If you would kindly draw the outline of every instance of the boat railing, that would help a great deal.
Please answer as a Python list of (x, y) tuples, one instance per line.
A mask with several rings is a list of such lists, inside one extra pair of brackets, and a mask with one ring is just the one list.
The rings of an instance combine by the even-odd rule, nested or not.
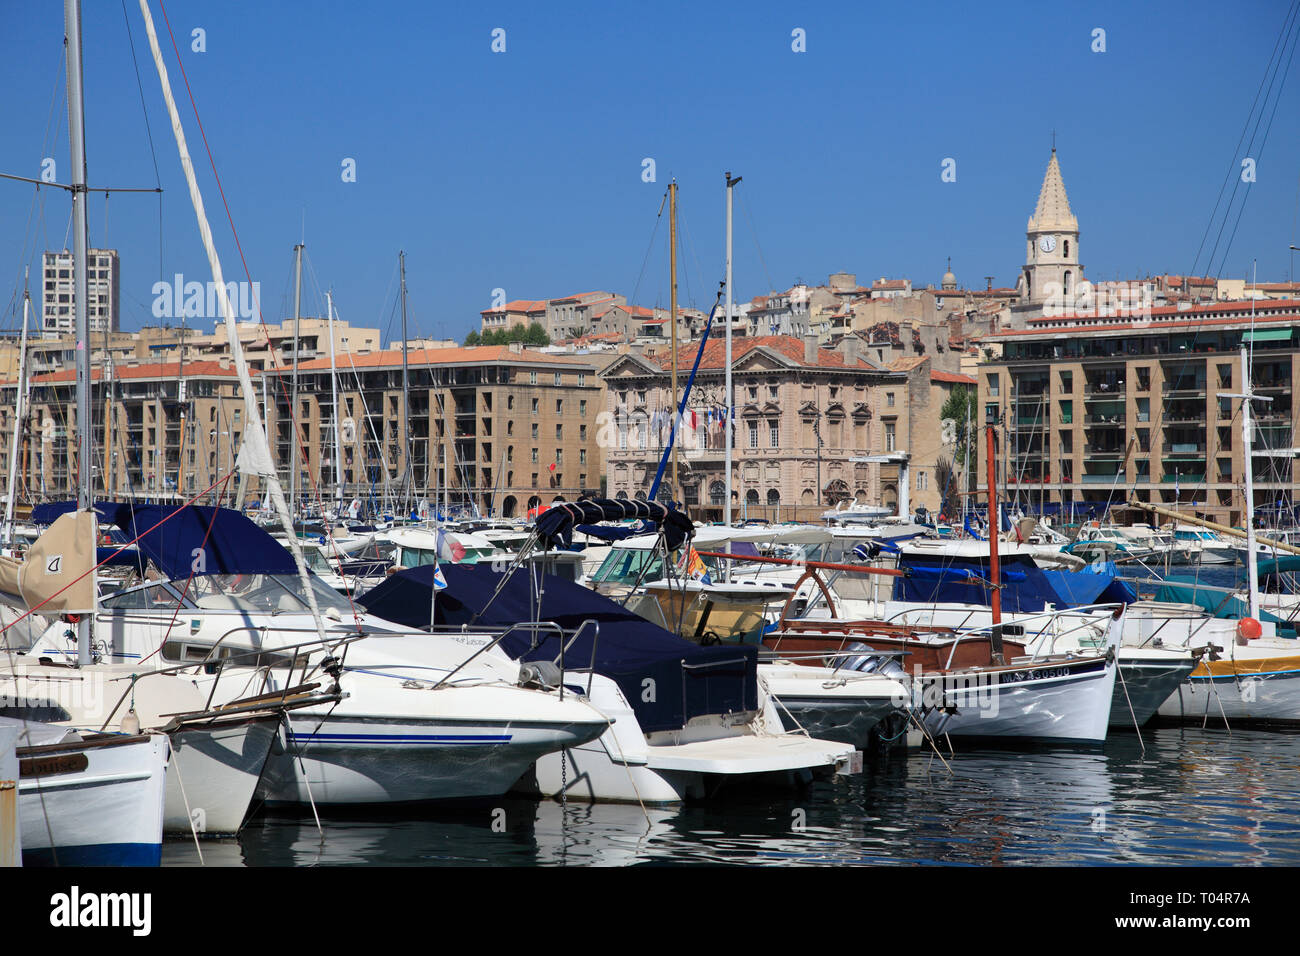
[[(1096, 624), (1096, 612), (1109, 611), (1113, 617), (1117, 610), (1123, 609), (1124, 604), (1095, 604), (1068, 608), (1057, 608), (1049, 611), (1033, 612), (1025, 614), (1017, 613), (1013, 621), (1006, 621), (997, 626), (1004, 628), (1011, 626), (1024, 627), (1027, 623), (1042, 618), (1050, 622), (1051, 632), (1047, 655), (1054, 653), (1055, 644), (1060, 639), (1080, 630), (1091, 630)], [(971, 609), (960, 624), (943, 626), (952, 628), (957, 633), (949, 659), (949, 666), (958, 642), (963, 638), (992, 633), (994, 624), (967, 627), (967, 623), (980, 609)], [(906, 625), (909, 614), (924, 615), (928, 609), (910, 608), (897, 612), (885, 622), (892, 623), (901, 619)], [(1036, 650), (1032, 656), (1035, 660), (1042, 656), (1041, 648), (1048, 633), (1047, 626), (1039, 629), (1032, 642)], [(1064, 631), (1059, 630), (1060, 619), (1077, 614), (1083, 618), (1079, 624)], [(930, 611), (930, 624), (934, 625), (933, 611)]]
[[(221, 642), (233, 633), (245, 630), (264, 631), (273, 629), (248, 626), (234, 629), (224, 634), (202, 659), (112, 678), (128, 682), (126, 689), (104, 720), (101, 731), (109, 725), (122, 705), (132, 693), (137, 682), (141, 679), (152, 676), (178, 674), (200, 668), (216, 675), (203, 708), (210, 712), (217, 688), (227, 665), (248, 658), (257, 659), (268, 654), (267, 648), (253, 648), (246, 651), (229, 653), (213, 657), (219, 650)], [(275, 648), (273, 653), (280, 655), (287, 651), (294, 652), (288, 663), (289, 678), (279, 693), (282, 704), (296, 685), (292, 676), (301, 658), (303, 668), (298, 685), (306, 684), (310, 659), (313, 653), (320, 650), (336, 651), (342, 646), (342, 656), (337, 658), (338, 672), (342, 671), (349, 646), (367, 635), (361, 632), (322, 640), (318, 637), (314, 640)], [(264, 683), (272, 666), (285, 666), (281, 664), (255, 664), (253, 669), (264, 671), (263, 678)], [(318, 633), (312, 628), (277, 628), (276, 630), (310, 633)], [(333, 667), (327, 664), (327, 672), (338, 681)], [(268, 696), (265, 706), (273, 706), (276, 701)], [(206, 670), (215, 666), (215, 671)]]
[[(512, 624), (496, 633), (491, 640), (481, 646), (472, 654), (454, 668), (434, 685), (435, 690), (447, 683), (452, 677), (483, 653), (493, 647), (497, 646), (504, 638), (517, 631), (527, 630), (538, 631), (544, 630), (558, 634), (563, 642), (564, 631), (561, 626), (553, 622), (529, 622), (525, 621)], [(560, 693), (563, 697), (563, 680), (561, 680)]]

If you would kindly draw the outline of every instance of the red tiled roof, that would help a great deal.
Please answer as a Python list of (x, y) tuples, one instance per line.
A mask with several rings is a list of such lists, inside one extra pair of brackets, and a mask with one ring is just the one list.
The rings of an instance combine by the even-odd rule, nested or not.
[[(409, 349), (408, 354), (408, 366), (418, 366), (513, 361), (527, 364), (544, 363), (562, 363), (571, 361), (563, 356), (526, 349), (521, 353), (512, 352), (509, 346), (475, 346), (434, 349)], [(346, 354), (337, 358), (336, 365), (340, 371), (353, 369), (391, 367), (400, 368), (402, 364), (402, 351), (398, 349), (359, 354)], [(299, 372), (327, 370), (331, 367), (328, 357), (299, 363)], [(266, 370), (270, 373), (292, 374), (292, 366)]]
[(499, 308), (492, 308), (481, 311), (481, 315), (516, 312), (531, 313), (545, 311), (547, 300), (514, 300)]
[(930, 377), (932, 382), (941, 382), (955, 384), (976, 385), (977, 381), (975, 378), (959, 374), (932, 369)]
[[(113, 374), (115, 379), (158, 378), (179, 377), (192, 378), (216, 376), (233, 377), (237, 374), (233, 367), (224, 365), (217, 361), (205, 360), (181, 363), (152, 363), (135, 366), (115, 364)], [(67, 368), (60, 371), (33, 376), (31, 380), (32, 384), (76, 381), (76, 368)], [(102, 378), (103, 368), (96, 364), (92, 369), (92, 381), (98, 381)]]
[[(875, 366), (860, 358), (854, 366), (846, 364), (843, 353), (832, 349), (818, 349), (816, 362), (810, 363), (804, 361), (805, 349), (803, 340), (794, 336), (762, 336), (733, 339), (732, 348), (733, 362), (754, 349), (761, 347), (774, 351), (801, 365), (823, 368), (855, 368), (861, 370), (874, 370)], [(704, 347), (704, 353), (700, 361), (700, 369), (721, 369), (725, 367), (725, 341), (711, 339)], [(679, 353), (679, 369), (682, 361), (688, 364), (694, 361), (692, 354), (683, 359)], [(662, 362), (657, 358), (651, 361), (667, 368), (667, 359)]]
[[(1143, 321), (1141, 315), (1128, 317), (1131, 321), (1092, 325), (1052, 326), (998, 332), (983, 336), (983, 340), (1038, 334), (1065, 335), (1074, 332), (1117, 332), (1128, 331), (1157, 332), (1167, 329), (1181, 329), (1225, 325), (1236, 325), (1250, 323), (1296, 323), (1300, 312), (1300, 302), (1275, 300), (1257, 308), (1290, 306), (1291, 310), (1283, 314), (1268, 314), (1259, 312), (1255, 315), (1194, 318), (1200, 312), (1242, 310), (1242, 303), (1208, 305), (1202, 308), (1182, 310), (1189, 318), (1177, 321)], [(1180, 310), (1168, 308), (1152, 309), (1152, 314), (1177, 314)], [(1085, 318), (1089, 316), (1065, 316), (1051, 321)], [(1036, 323), (1043, 320), (1029, 320)]]

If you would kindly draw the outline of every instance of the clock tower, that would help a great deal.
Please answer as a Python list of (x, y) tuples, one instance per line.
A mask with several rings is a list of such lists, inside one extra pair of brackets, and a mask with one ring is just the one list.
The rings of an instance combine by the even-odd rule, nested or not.
[(1034, 212), (1028, 221), (1025, 265), (1018, 283), (1021, 307), (1030, 306), (1040, 311), (1044, 306), (1071, 309), (1078, 283), (1084, 280), (1079, 262), (1079, 232), (1077, 220), (1071, 212), (1054, 145)]

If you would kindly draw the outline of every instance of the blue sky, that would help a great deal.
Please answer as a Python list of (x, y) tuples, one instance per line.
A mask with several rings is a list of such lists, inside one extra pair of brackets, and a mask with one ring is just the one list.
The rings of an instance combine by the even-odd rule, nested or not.
[[(407, 253), (412, 333), (464, 337), (499, 287), (511, 298), (544, 298), (597, 289), (620, 291), (644, 305), (668, 304), (667, 223), (653, 230), (668, 178), (680, 181), (682, 302), (707, 307), (723, 272), (723, 170), (743, 175), (735, 224), (737, 298), (842, 271), (937, 283), (948, 255), (963, 286), (1013, 285), (1054, 131), (1088, 278), (1190, 270), (1287, 9), (1283, 2), (1153, 4), (622, 4), (260, 3), (170, 1), (166, 7), (268, 320), (291, 313), (292, 246), (305, 234), (309, 264), (305, 312), (321, 312), (323, 288), (333, 287), (342, 317), (397, 335), (395, 273), (398, 249)], [(91, 243), (121, 250), (123, 328), (151, 323), (152, 285), (161, 278), (209, 279), (137, 5), (126, 3), (163, 187), (162, 262), (156, 197), (121, 195), (90, 200)], [(67, 182), (67, 123), (60, 111), (46, 132), (53, 96), (62, 111), (62, 19), (57, 6), (9, 3), (0, 42), (5, 100), (0, 171), (36, 177), (47, 154)], [(121, 3), (97, 0), (84, 10), (88, 158), (93, 185), (154, 186), (154, 169)], [(1261, 279), (1287, 279), (1300, 178), (1300, 64), (1287, 82), (1223, 275), (1243, 276), (1256, 256)], [(12, 329), (23, 264), (65, 244), (70, 204), (60, 191), (45, 191), (39, 208), (28, 185), (0, 181), (0, 328)], [(228, 279), (242, 272), (166, 35), (163, 40)], [(941, 162), (956, 159), (957, 182), (941, 182)], [(343, 159), (356, 159), (357, 182), (342, 182)], [(645, 157), (656, 160), (657, 183), (641, 181)], [(506, 52), (491, 52), (493, 29), (505, 29)], [(790, 49), (795, 28), (806, 30), (806, 53)], [(190, 50), (194, 28), (205, 30), (206, 52)], [(1106, 52), (1091, 51), (1095, 28), (1105, 29)]]

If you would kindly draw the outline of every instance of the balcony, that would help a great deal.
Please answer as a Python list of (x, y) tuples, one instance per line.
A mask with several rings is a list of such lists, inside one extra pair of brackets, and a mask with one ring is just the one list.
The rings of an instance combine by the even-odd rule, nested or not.
[(1122, 413), (1115, 415), (1105, 415), (1091, 414), (1085, 415), (1084, 421), (1087, 426), (1101, 426), (1105, 425), (1114, 426), (1123, 426), (1126, 422), (1126, 415)]
[(1118, 473), (1100, 474), (1094, 473), (1081, 475), (1081, 482), (1085, 484), (1123, 484), (1124, 480), (1124, 474)]

